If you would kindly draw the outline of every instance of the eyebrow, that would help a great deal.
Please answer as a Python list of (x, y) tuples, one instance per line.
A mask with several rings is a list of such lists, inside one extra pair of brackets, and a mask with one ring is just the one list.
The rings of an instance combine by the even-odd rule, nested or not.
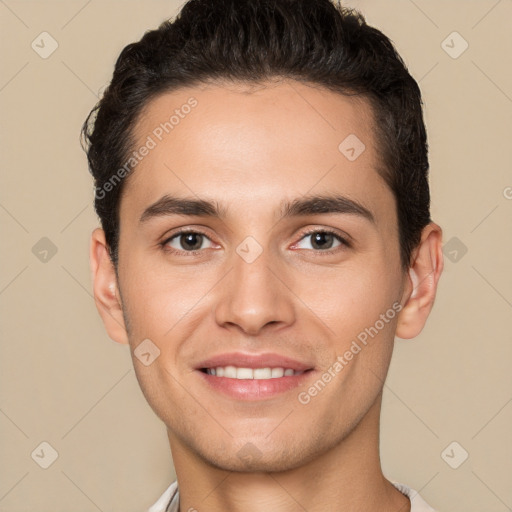
[[(317, 195), (298, 198), (291, 201), (282, 201), (280, 211), (282, 218), (311, 215), (328, 214), (348, 214), (360, 216), (375, 225), (375, 218), (371, 211), (357, 201), (341, 195)], [(139, 219), (139, 223), (144, 223), (154, 218), (175, 215), (209, 217), (222, 219), (226, 217), (227, 208), (216, 202), (202, 199), (176, 197), (167, 194), (146, 208)]]

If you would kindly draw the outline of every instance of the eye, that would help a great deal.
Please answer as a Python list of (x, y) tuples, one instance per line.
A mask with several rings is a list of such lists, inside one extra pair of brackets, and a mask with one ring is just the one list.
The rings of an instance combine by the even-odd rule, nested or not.
[[(187, 230), (183, 230), (174, 234), (161, 243), (164, 250), (176, 254), (197, 254), (203, 249), (212, 248), (214, 244), (206, 234), (198, 231)], [(316, 229), (303, 234), (299, 242), (294, 245), (293, 248), (305, 249), (328, 254), (338, 251), (341, 246), (349, 247), (351, 246), (349, 242), (335, 232), (325, 229)], [(304, 241), (311, 240), (305, 247)]]
[(162, 244), (166, 250), (171, 250), (171, 252), (189, 252), (193, 253), (202, 249), (209, 248), (204, 246), (204, 244), (207, 240), (211, 245), (211, 241), (204, 233), (193, 231), (180, 231), (164, 241)]
[[(350, 245), (346, 240), (333, 231), (322, 229), (317, 229), (317, 230), (306, 232), (300, 242), (293, 247), (304, 249), (319, 251), (328, 251), (331, 249), (343, 246), (349, 247)], [(300, 246), (301, 242), (310, 239), (309, 247)]]

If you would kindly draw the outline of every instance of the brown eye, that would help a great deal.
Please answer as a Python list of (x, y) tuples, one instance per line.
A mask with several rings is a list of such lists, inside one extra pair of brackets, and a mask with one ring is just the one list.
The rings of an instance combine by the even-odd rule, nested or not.
[(203, 240), (203, 235), (196, 233), (186, 233), (188, 234), (183, 234), (179, 236), (179, 241), (183, 249), (188, 250), (197, 250), (201, 248)]
[[(336, 233), (324, 230), (316, 230), (305, 234), (305, 235), (297, 245), (298, 248), (307, 249), (311, 249), (317, 251), (323, 251), (335, 248), (344, 245), (348, 246), (349, 244), (343, 238), (336, 234)], [(310, 240), (309, 247), (300, 247), (299, 244), (308, 239)]]
[(165, 247), (177, 252), (191, 252), (200, 250), (206, 248), (203, 244), (205, 241), (209, 241), (209, 239), (205, 234), (192, 231), (184, 231), (177, 233), (168, 239), (163, 244)]
[(330, 233), (323, 232), (319, 232), (311, 235), (311, 244), (313, 248), (318, 249), (328, 249), (332, 247), (335, 240), (334, 236)]

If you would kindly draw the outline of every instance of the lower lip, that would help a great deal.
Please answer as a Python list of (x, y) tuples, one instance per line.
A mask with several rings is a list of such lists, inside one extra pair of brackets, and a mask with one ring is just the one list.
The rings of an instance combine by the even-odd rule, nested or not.
[(268, 399), (291, 390), (303, 384), (309, 377), (313, 370), (309, 370), (297, 375), (268, 379), (236, 379), (211, 375), (198, 370), (200, 375), (209, 386), (215, 390), (235, 399), (242, 400), (257, 400)]

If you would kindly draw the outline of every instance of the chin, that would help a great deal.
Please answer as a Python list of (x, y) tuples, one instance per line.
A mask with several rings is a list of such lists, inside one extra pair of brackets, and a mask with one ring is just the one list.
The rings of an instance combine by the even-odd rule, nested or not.
[(294, 461), (294, 462), (280, 458), (270, 458), (267, 460), (262, 460), (240, 461), (235, 457), (231, 459), (208, 461), (212, 466), (222, 470), (238, 473), (274, 473), (286, 471), (302, 466), (302, 461)]
[(268, 473), (281, 472), (291, 470), (301, 466), (309, 460), (315, 457), (314, 453), (308, 455), (304, 450), (304, 446), (296, 447), (270, 446), (261, 449), (251, 442), (247, 442), (237, 449), (232, 445), (228, 448), (210, 453), (199, 452), (200, 457), (210, 465), (221, 470), (242, 473)]

